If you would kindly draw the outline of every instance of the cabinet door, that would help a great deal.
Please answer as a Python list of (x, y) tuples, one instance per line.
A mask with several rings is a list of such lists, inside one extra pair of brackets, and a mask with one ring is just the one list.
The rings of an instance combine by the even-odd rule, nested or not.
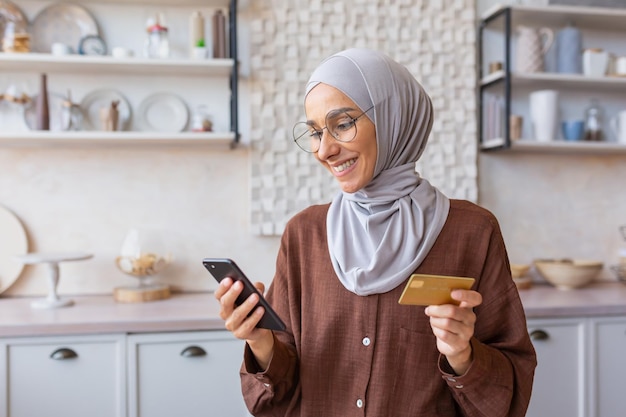
[(537, 355), (538, 364), (536, 369), (531, 400), (527, 416), (532, 417), (559, 416), (583, 417), (585, 408), (584, 357), (585, 353), (584, 338), (584, 322), (573, 320), (529, 320), (528, 327)]
[(129, 417), (169, 417), (174, 416), (197, 417), (248, 416), (242, 397), (239, 372), (242, 361), (244, 342), (236, 339), (228, 332), (222, 331), (191, 332), (133, 335), (129, 336)]
[(79, 417), (98, 417), (125, 416), (125, 379), (124, 364), (125, 350), (124, 336), (85, 336), (53, 338), (49, 337), (4, 340), (7, 361), (6, 374), (7, 388), (6, 417), (48, 416)]
[(596, 410), (595, 415), (599, 417), (621, 417), (625, 415), (624, 397), (626, 393), (624, 386), (623, 377), (626, 373), (626, 319), (622, 318), (618, 320), (604, 320), (595, 322), (595, 347), (596, 351), (595, 358), (595, 380), (597, 385), (595, 390)]

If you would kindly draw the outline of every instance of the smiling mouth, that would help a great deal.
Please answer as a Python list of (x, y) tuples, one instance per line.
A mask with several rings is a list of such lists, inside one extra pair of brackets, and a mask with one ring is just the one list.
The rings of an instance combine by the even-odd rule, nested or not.
[(356, 158), (354, 158), (352, 159), (347, 161), (342, 164), (332, 168), (334, 170), (337, 172), (342, 172), (351, 166), (356, 162)]

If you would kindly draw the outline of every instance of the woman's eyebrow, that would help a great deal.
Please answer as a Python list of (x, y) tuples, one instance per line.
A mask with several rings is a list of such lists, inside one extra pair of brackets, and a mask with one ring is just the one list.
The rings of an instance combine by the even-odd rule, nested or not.
[[(326, 120), (329, 117), (335, 117), (336, 115), (350, 111), (354, 111), (358, 109), (356, 109), (351, 107), (340, 107), (342, 108), (333, 109), (328, 112), (325, 117)], [(311, 126), (313, 126), (316, 124), (315, 121), (311, 120), (307, 120), (307, 124)]]

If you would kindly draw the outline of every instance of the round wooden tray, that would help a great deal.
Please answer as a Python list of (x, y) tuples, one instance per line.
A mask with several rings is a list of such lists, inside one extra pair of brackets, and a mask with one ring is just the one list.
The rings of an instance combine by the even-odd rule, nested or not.
[(139, 287), (115, 287), (113, 294), (116, 302), (134, 303), (154, 301), (166, 299), (170, 297), (170, 288), (166, 285), (155, 285)]

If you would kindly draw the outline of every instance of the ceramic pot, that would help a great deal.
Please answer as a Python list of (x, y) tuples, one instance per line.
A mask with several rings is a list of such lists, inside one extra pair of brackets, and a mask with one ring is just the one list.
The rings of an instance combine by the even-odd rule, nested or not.
[(585, 76), (594, 77), (601, 77), (605, 76), (607, 71), (609, 60), (609, 53), (601, 49), (586, 49), (583, 53), (583, 72)]
[(544, 71), (544, 55), (552, 45), (554, 40), (554, 34), (552, 30), (548, 28), (538, 28), (523, 26), (517, 26), (518, 36), (516, 57), (517, 71), (526, 73), (539, 72)]

